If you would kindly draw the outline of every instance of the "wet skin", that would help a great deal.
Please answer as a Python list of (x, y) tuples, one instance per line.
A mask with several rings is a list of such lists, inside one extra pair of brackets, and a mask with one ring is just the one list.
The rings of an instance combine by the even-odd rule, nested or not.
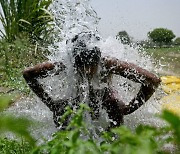
[[(113, 74), (119, 75), (137, 83), (141, 83), (141, 87), (139, 91), (135, 97), (130, 101), (128, 105), (126, 105), (121, 101), (114, 97), (113, 90), (109, 88), (105, 88), (105, 93), (103, 97), (103, 101), (102, 105), (106, 110), (108, 114), (109, 118), (116, 122), (117, 124), (111, 123), (109, 127), (110, 128), (121, 125), (123, 122), (123, 116), (129, 114), (133, 112), (143, 105), (153, 94), (161, 81), (156, 75), (131, 63), (124, 62), (114, 58), (105, 58), (100, 59), (103, 66), (107, 71), (107, 75), (106, 79), (109, 80)], [(43, 63), (35, 65), (34, 67), (29, 67), (23, 71), (23, 75), (27, 83), (37, 96), (42, 100), (53, 113), (54, 123), (55, 121), (56, 126), (59, 126), (59, 118), (65, 111), (65, 107), (68, 103), (68, 100), (62, 100), (54, 101), (44, 90), (42, 85), (38, 82), (38, 78), (44, 78), (48, 76), (49, 71), (53, 70), (57, 67), (55, 74), (59, 74), (62, 71), (66, 69), (66, 67), (63, 63), (59, 62), (54, 63), (48, 62)], [(94, 66), (89, 66), (78, 68), (79, 73), (90, 80), (91, 80), (94, 74), (97, 73), (98, 65), (92, 65)], [(95, 111), (99, 110), (98, 109), (97, 100), (94, 99), (95, 92), (90, 88), (90, 99), (93, 103), (89, 106)], [(131, 74), (127, 74), (126, 71), (131, 72)], [(94, 116), (98, 118), (98, 113)], [(65, 122), (64, 126), (68, 124)]]

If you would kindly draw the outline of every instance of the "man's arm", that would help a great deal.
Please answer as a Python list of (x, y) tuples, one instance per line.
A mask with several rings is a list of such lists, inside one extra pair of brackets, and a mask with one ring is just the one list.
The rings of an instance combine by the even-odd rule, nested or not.
[(105, 65), (110, 74), (115, 74), (120, 75), (132, 81), (139, 83), (141, 83), (141, 87), (138, 93), (134, 99), (130, 101), (129, 105), (126, 105), (124, 109), (123, 110), (124, 115), (130, 114), (131, 113), (138, 109), (139, 107), (143, 105), (143, 103), (147, 101), (153, 94), (160, 83), (161, 82), (160, 78), (159, 78), (152, 73), (131, 63), (129, 63), (117, 60), (118, 59), (105, 59)]
[[(49, 97), (48, 93), (45, 92), (43, 88), (43, 85), (39, 83), (38, 79), (40, 78), (44, 78), (48, 76), (49, 71), (54, 70), (55, 70), (55, 75), (58, 74), (59, 74), (59, 72), (65, 69), (65, 65), (64, 64), (60, 62), (59, 63), (43, 62), (45, 63), (38, 64), (33, 67), (30, 67), (24, 70), (23, 72), (23, 76), (25, 79), (27, 83), (35, 94), (50, 108), (51, 111), (52, 109), (52, 105), (54, 102), (52, 98), (50, 97)], [(56, 68), (57, 66), (57, 70)]]

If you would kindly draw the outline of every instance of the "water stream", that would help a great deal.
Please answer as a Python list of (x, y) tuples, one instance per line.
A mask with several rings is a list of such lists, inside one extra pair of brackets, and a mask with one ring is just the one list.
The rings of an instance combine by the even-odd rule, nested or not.
[[(72, 94), (74, 90), (73, 88), (74, 76), (71, 65), (71, 61), (69, 57), (69, 53), (68, 51), (70, 47), (66, 45), (66, 40), (73, 37), (80, 32), (85, 31), (92, 31), (97, 33), (99, 17), (90, 5), (88, 0), (55, 0), (52, 5), (50, 10), (55, 17), (55, 32), (57, 32), (50, 37), (54, 38), (53, 42), (48, 48), (51, 53), (48, 57), (50, 61), (54, 62), (57, 61), (61, 61), (68, 66), (67, 72), (55, 77), (51, 76), (41, 81), (45, 86), (49, 94), (55, 99), (63, 98), (67, 97)], [(53, 122), (52, 114), (46, 106), (35, 96), (32, 97), (27, 99), (27, 98), (22, 99), (8, 110), (15, 115), (21, 116), (25, 116), (36, 121), (40, 124), (31, 128), (35, 137), (41, 141), (43, 141), (43, 138), (49, 139), (54, 132), (57, 131)], [(115, 57), (121, 60), (134, 63), (135, 64), (154, 73), (158, 70), (158, 69), (153, 61), (150, 56), (146, 55), (144, 52), (137, 48), (135, 48), (122, 44), (113, 37), (110, 37), (106, 39), (102, 38), (98, 45), (100, 48), (103, 56)], [(125, 117), (125, 125), (133, 129), (137, 125), (141, 123), (148, 124), (152, 124), (157, 126), (161, 125), (160, 121), (155, 118), (153, 115), (160, 112), (160, 104), (157, 96), (161, 95), (161, 90), (159, 89), (152, 97), (149, 101), (144, 104), (144, 106), (139, 109), (132, 114)], [(119, 98), (126, 102), (130, 101), (136, 93), (140, 85), (126, 80), (118, 76), (113, 76), (113, 87), (117, 90), (119, 94)], [(101, 37), (101, 33), (97, 35)], [(85, 98), (86, 93), (84, 93)]]

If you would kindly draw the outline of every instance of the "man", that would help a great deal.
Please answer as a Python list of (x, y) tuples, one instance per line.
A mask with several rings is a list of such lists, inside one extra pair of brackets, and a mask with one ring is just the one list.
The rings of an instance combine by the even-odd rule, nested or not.
[[(73, 100), (75, 105), (81, 102), (82, 92), (80, 89), (79, 83), (82, 83), (85, 78), (88, 82), (88, 89), (89, 99), (88, 104), (92, 110), (91, 117), (98, 119), (99, 117), (99, 108), (101, 107), (107, 111), (109, 117), (112, 121), (109, 126), (109, 128), (121, 125), (123, 122), (123, 116), (131, 113), (135, 111), (145, 103), (153, 94), (161, 81), (158, 77), (148, 71), (137, 66), (131, 63), (124, 62), (119, 60), (115, 58), (105, 57), (101, 57), (101, 53), (99, 48), (95, 45), (101, 38), (95, 34), (91, 32), (82, 32), (69, 41), (67, 41), (67, 45), (69, 42), (72, 46), (70, 51), (72, 56), (73, 71), (78, 75), (77, 87), (76, 88), (78, 92)], [(53, 63), (49, 62), (44, 62), (46, 63), (39, 64), (24, 70), (23, 75), (25, 79), (30, 87), (34, 92), (47, 106), (53, 113), (54, 121), (56, 126), (60, 126), (59, 119), (63, 114), (68, 103), (72, 99), (67, 99), (55, 101), (48, 94), (43, 88), (43, 85), (40, 84), (38, 80), (40, 78), (46, 78), (51, 70), (56, 70), (55, 75), (68, 68), (61, 62), (57, 62)], [(111, 79), (114, 74), (119, 75), (130, 80), (141, 84), (141, 88), (135, 97), (130, 101), (128, 105), (125, 105), (125, 103), (118, 99), (114, 91), (111, 87)], [(100, 83), (104, 83), (107, 85), (100, 89), (96, 89), (93, 84), (93, 79), (96, 77)], [(62, 125), (62, 129), (68, 124), (68, 120)]]

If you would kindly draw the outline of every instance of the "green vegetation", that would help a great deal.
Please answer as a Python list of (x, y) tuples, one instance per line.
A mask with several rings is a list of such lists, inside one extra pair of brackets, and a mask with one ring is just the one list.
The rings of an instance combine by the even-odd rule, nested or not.
[[(26, 143), (30, 143), (28, 145), (28, 147), (34, 147), (35, 145), (35, 141), (31, 135), (30, 134), (29, 130), (28, 130), (32, 123), (28, 120), (24, 118), (17, 118), (10, 115), (4, 115), (2, 111), (6, 109), (12, 102), (12, 96), (0, 96), (0, 115), (1, 113), (0, 120), (0, 135), (1, 135), (5, 132), (11, 132), (20, 137), (24, 140), (26, 140)], [(12, 148), (13, 147), (17, 147), (17, 149), (20, 148), (20, 144), (22, 147), (23, 141), (22, 144), (11, 141), (9, 141), (6, 139), (1, 137), (0, 140), (0, 145), (1, 149), (0, 153), (1, 153), (5, 150), (7, 151), (4, 153), (9, 153), (8, 150), (9, 150), (8, 147)], [(27, 148), (27, 146), (24, 147)], [(14, 149), (9, 149), (12, 150)], [(15, 148), (14, 150), (16, 150)]]
[(46, 60), (45, 55), (48, 52), (43, 50), (38, 44), (32, 45), (28, 37), (23, 36), (20, 38), (18, 38), (14, 41), (10, 43), (4, 40), (0, 40), (0, 80), (0, 86), (7, 87), (20, 90), (21, 91), (27, 92), (29, 90), (28, 89), (22, 76), (22, 71), (23, 71), (25, 67), (36, 64), (40, 62)]
[(49, 0), (0, 0), (1, 8), (2, 6), (2, 11), (0, 14), (0, 20), (2, 23), (4, 30), (3, 32), (1, 29), (1, 37), (5, 39), (9, 42), (15, 41), (17, 37), (23, 33), (28, 33), (29, 37), (34, 39), (37, 40), (42, 40), (46, 38), (50, 32), (50, 26), (51, 28), (50, 22), (53, 20), (51, 15), (48, 11), (47, 9), (51, 3), (53, 1)]
[(179, 68), (180, 68), (180, 46), (173, 46), (175, 47), (165, 48), (151, 48), (145, 49), (146, 52), (152, 56), (152, 58), (154, 58), (157, 62), (158, 65), (159, 63), (160, 62), (163, 66), (163, 70), (170, 72), (168, 73), (173, 73), (175, 75), (179, 76), (180, 74), (180, 69), (176, 69)]
[(52, 32), (53, 26), (52, 24), (53, 18), (49, 11), (48, 13), (48, 8), (52, 1), (53, 0), (0, 0), (0, 4), (2, 8), (0, 15), (0, 20), (3, 26), (3, 30), (0, 30), (0, 38), (1, 36), (0, 43), (0, 87), (7, 87), (20, 90), (27, 93), (28, 89), (22, 77), (22, 72), (25, 67), (32, 65), (45, 60), (45, 55), (47, 52), (43, 47), (42, 49), (41, 44), (48, 42), (48, 35)]
[(172, 46), (174, 47), (164, 48), (148, 48), (147, 51), (155, 54), (161, 54), (159, 53), (167, 54), (171, 52), (176, 53), (180, 53), (180, 46)]
[(119, 34), (116, 35), (116, 39), (120, 40), (122, 44), (130, 44), (131, 41), (129, 36), (127, 32), (125, 31), (121, 31), (117, 33)]
[(148, 33), (148, 37), (154, 42), (158, 44), (159, 44), (160, 48), (163, 44), (168, 44), (172, 43), (172, 39), (176, 37), (175, 36), (174, 33), (170, 30), (163, 28), (157, 28), (152, 31)]
[[(53, 135), (53, 139), (39, 146), (35, 146), (31, 144), (33, 142), (27, 142), (29, 138), (27, 138), (27, 133), (22, 133), (26, 140), (26, 143), (21, 140), (10, 140), (0, 137), (0, 153), (5, 153), (26, 154), (31, 153), (35, 154), (46, 153), (58, 154), (63, 153), (71, 154), (76, 153), (92, 153), (101, 154), (105, 153), (116, 154), (120, 153), (125, 154), (137, 154), (142, 153), (153, 154), (157, 153), (158, 154), (170, 153), (173, 151), (175, 153), (180, 150), (180, 117), (171, 113), (168, 111), (163, 112), (160, 117), (168, 123), (165, 126), (158, 128), (151, 126), (145, 125), (147, 126), (142, 125), (138, 126), (134, 132), (124, 126), (117, 128), (113, 129), (109, 132), (102, 132), (101, 136), (101, 140), (94, 139), (92, 135), (88, 129), (88, 127), (83, 118), (84, 111), (89, 111), (89, 108), (82, 103), (77, 111), (73, 111), (69, 108), (67, 108), (67, 111), (64, 115), (61, 120), (63, 121), (68, 115), (72, 114), (72, 119), (66, 130), (60, 131)], [(11, 119), (6, 119), (8, 124), (6, 128), (15, 128), (10, 130), (16, 133), (20, 133), (16, 126), (19, 125), (24, 126), (16, 121), (17, 125), (9, 126), (9, 120)], [(172, 144), (171, 149), (165, 149), (165, 144)], [(21, 133), (23, 129), (28, 127), (21, 127)], [(3, 129), (0, 127), (0, 131)], [(0, 126), (2, 125), (0, 122)]]
[[(90, 109), (86, 105), (81, 105), (79, 110), (74, 111), (69, 108), (60, 121), (63, 121), (71, 113), (72, 119), (66, 130), (60, 131), (53, 135), (53, 139), (44, 143), (43, 145), (37, 146), (35, 140), (30, 134), (29, 129), (33, 123), (30, 121), (22, 117), (17, 118), (11, 115), (4, 114), (3, 112), (12, 102), (12, 97), (6, 96), (0, 96), (0, 153), (5, 154), (13, 153), (16, 154), (25, 154), (32, 153), (36, 154), (41, 153), (50, 153), (54, 154), (65, 153), (94, 153), (99, 154), (104, 153), (117, 154), (115, 153), (130, 154), (136, 154), (145, 153), (150, 154), (159, 153), (169, 153), (172, 151), (165, 150), (164, 146), (168, 143), (172, 144), (178, 153), (180, 149), (180, 118), (177, 116), (165, 110), (160, 117), (166, 121), (168, 124), (160, 128), (141, 125), (137, 127), (135, 131), (132, 131), (124, 126), (114, 129), (109, 132), (103, 132), (100, 136), (101, 140), (94, 139), (88, 129), (88, 127), (83, 118), (84, 111), (89, 111)], [(53, 18), (47, 9), (53, 0), (0, 0), (2, 11), (0, 14), (0, 20), (3, 25), (4, 31), (0, 31), (1, 36), (0, 45), (0, 86), (13, 88), (14, 89), (18, 89), (22, 92), (28, 92), (28, 88), (22, 76), (22, 70), (26, 67), (46, 60), (46, 54), (49, 52), (42, 48), (41, 43), (48, 42), (49, 40), (49, 34), (52, 32), (53, 26), (51, 22)], [(148, 34), (154, 42), (161, 43), (170, 43), (175, 36), (168, 30), (163, 30), (158, 34), (150, 36), (153, 32)], [(165, 55), (173, 53), (173, 55), (180, 52), (180, 48), (179, 46), (171, 48), (164, 48), (148, 49), (148, 53), (155, 55), (156, 59), (159, 55), (159, 58)], [(130, 40), (129, 36), (126, 31), (121, 31), (118, 36), (124, 44), (129, 44)], [(17, 136), (17, 139), (12, 140), (4, 137), (4, 133), (11, 132)], [(177, 56), (172, 63), (176, 60), (178, 65), (174, 68), (180, 68), (179, 63), (180, 59)], [(83, 133), (86, 139), (81, 138)], [(169, 61), (165, 58), (168, 63)]]
[(145, 51), (149, 54), (156, 60), (157, 64), (158, 65), (162, 65), (160, 66), (163, 70), (162, 75), (175, 75), (179, 76), (180, 74), (180, 70), (176, 68), (180, 68), (180, 62), (179, 64), (180, 58), (180, 49), (179, 42), (180, 40), (178, 36), (173, 42), (173, 38), (175, 38), (175, 34), (170, 30), (163, 28), (157, 28), (152, 31), (148, 33), (148, 38), (149, 36), (150, 40), (141, 41), (138, 43), (137, 44), (143, 47)]
[[(109, 132), (102, 132), (101, 138), (102, 140), (101, 142), (95, 139), (93, 139), (92, 135), (88, 132), (88, 128), (83, 121), (82, 114), (85, 107), (82, 104), (81, 107), (78, 111), (74, 116), (70, 124), (67, 129), (63, 131), (57, 132), (52, 140), (39, 147), (35, 151), (35, 153), (41, 153), (45, 151), (49, 153), (93, 153), (101, 154), (106, 153), (114, 154), (118, 153), (127, 154), (132, 154), (146, 153), (150, 154), (157, 153), (165, 153), (165, 150), (163, 148), (165, 144), (170, 143), (175, 144), (178, 151), (180, 140), (179, 136), (180, 134), (180, 118), (173, 114), (165, 110), (161, 116), (161, 117), (169, 123), (170, 125), (160, 128), (149, 126), (145, 126), (141, 125), (137, 127), (135, 132), (132, 132), (131, 130), (124, 126), (117, 128), (113, 129)], [(86, 136), (86, 139), (81, 139), (81, 134), (85, 134), (83, 135)], [(69, 112), (73, 114), (73, 111)]]
[(24, 154), (31, 153), (29, 152), (33, 149), (32, 148), (29, 143), (22, 141), (24, 140), (19, 141), (15, 140), (10, 140), (6, 138), (0, 138), (0, 153), (3, 154)]
[(178, 37), (174, 40), (173, 44), (176, 45), (180, 45), (180, 37)]

